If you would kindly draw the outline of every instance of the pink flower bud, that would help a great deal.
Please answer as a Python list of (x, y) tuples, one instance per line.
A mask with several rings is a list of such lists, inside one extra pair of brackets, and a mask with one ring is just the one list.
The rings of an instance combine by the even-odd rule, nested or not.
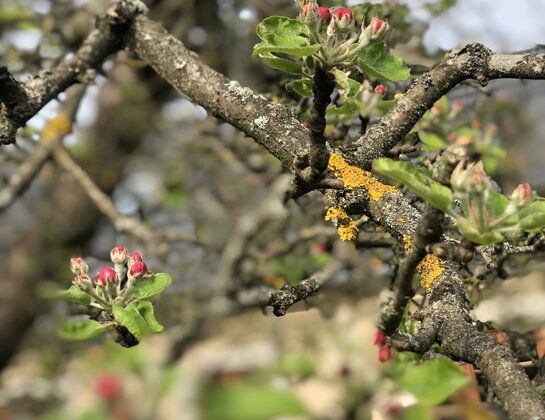
[(389, 31), (389, 26), (388, 22), (375, 16), (373, 16), (368, 26), (364, 30), (368, 38), (372, 42), (376, 42), (381, 41), (385, 39)]
[(331, 20), (331, 13), (329, 8), (322, 6), (318, 6), (316, 1), (312, 1), (302, 6), (301, 14), (304, 19), (305, 23), (313, 23), (318, 21), (322, 24), (328, 25)]
[(387, 362), (387, 361), (391, 360), (392, 356), (392, 352), (390, 347), (384, 346), (383, 346), (379, 349), (379, 353), (378, 357), (380, 362), (383, 363)]
[(146, 264), (142, 261), (136, 261), (129, 269), (128, 275), (129, 279), (143, 277), (148, 271)]
[(344, 8), (340, 7), (342, 8), (338, 8), (333, 11), (333, 18), (344, 26), (348, 23), (352, 23), (353, 21), (353, 14), (351, 10)]
[(375, 87), (375, 93), (381, 95), (383, 95), (386, 91), (386, 86), (381, 84), (380, 84)]
[(73, 280), (73, 283), (79, 286), (84, 289), (88, 286), (86, 285), (91, 285), (92, 281), (90, 277), (86, 274), (77, 274)]
[(460, 100), (456, 100), (453, 105), (453, 109), (458, 112), (462, 110), (464, 107), (464, 105), (462, 101)]
[(75, 257), (77, 258), (72, 258), (70, 261), (70, 269), (73, 273), (77, 275), (80, 274), (85, 274), (88, 272), (89, 268), (85, 261), (81, 258), (79, 257)]
[(110, 253), (110, 257), (113, 263), (117, 265), (124, 265), (127, 263), (128, 259), (128, 252), (127, 248), (121, 246), (117, 246), (112, 249)]
[(534, 201), (534, 193), (531, 187), (528, 183), (524, 183), (519, 185), (513, 192), (511, 195), (511, 201), (519, 208), (524, 207), (530, 204)]
[(96, 281), (101, 284), (105, 285), (109, 282), (115, 282), (116, 280), (116, 275), (115, 270), (110, 267), (107, 266), (102, 268), (99, 272), (96, 277)]
[(386, 336), (383, 331), (378, 330), (375, 332), (374, 341), (374, 345), (376, 345), (382, 347), (386, 345), (387, 340)]
[(111, 401), (121, 396), (122, 390), (122, 385), (120, 380), (118, 376), (112, 373), (104, 372), (96, 378), (94, 387), (97, 394), (102, 398), (107, 401)]
[(480, 161), (476, 163), (471, 165), (467, 170), (468, 175), (466, 179), (466, 187), (467, 191), (471, 193), (480, 194), (487, 190), (491, 188), (491, 184), (488, 177), (484, 171), (483, 163), (484, 162)]
[(130, 254), (128, 260), (128, 266), (129, 268), (133, 266), (136, 262), (142, 262), (143, 260), (142, 256), (138, 252), (134, 252)]

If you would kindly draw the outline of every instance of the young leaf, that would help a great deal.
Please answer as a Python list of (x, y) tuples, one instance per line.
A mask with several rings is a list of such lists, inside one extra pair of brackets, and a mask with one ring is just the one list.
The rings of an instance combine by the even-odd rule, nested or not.
[(523, 209), (519, 212), (519, 220), (518, 224), (521, 229), (527, 231), (536, 229), (541, 228), (545, 226), (545, 201), (536, 201), (527, 207)]
[(158, 333), (163, 331), (164, 326), (159, 323), (156, 319), (154, 313), (154, 309), (152, 303), (148, 301), (140, 301), (134, 303), (134, 307), (139, 313), (148, 325), (148, 329), (153, 333)]
[(454, 362), (443, 358), (438, 358), (434, 360), (425, 362), (418, 366), (407, 368), (397, 383), (403, 388), (411, 393), (418, 399), (420, 403), (426, 406), (433, 406), (439, 404), (463, 386), (467, 384), (468, 378), (459, 368)]
[(335, 68), (332, 72), (335, 78), (336, 85), (342, 98), (344, 99), (348, 98), (352, 98), (358, 94), (361, 89), (361, 84), (355, 80), (349, 78), (346, 73)]
[(486, 232), (481, 232), (468, 221), (466, 219), (458, 218), (456, 221), (461, 234), (467, 239), (477, 244), (484, 245), (491, 245), (500, 242), (504, 239), (502, 233), (494, 230)]
[(57, 294), (58, 297), (78, 304), (85, 305), (89, 305), (92, 300), (91, 296), (83, 291), (77, 286), (74, 283), (70, 288), (66, 290), (60, 291)]
[(312, 80), (307, 78), (303, 78), (289, 82), (285, 86), (288, 91), (304, 96), (310, 97), (313, 96), (312, 85)]
[(418, 135), (420, 139), (424, 144), (423, 150), (432, 151), (436, 151), (441, 149), (446, 146), (446, 142), (439, 136), (431, 132), (419, 131)]
[(382, 44), (378, 43), (368, 46), (360, 51), (356, 62), (357, 66), (372, 80), (378, 79), (384, 81), (399, 81), (406, 80), (410, 75), (410, 71), (406, 64), (401, 58), (391, 55)]
[(302, 65), (291, 60), (286, 59), (278, 57), (269, 52), (268, 52), (259, 55), (259, 56), (267, 66), (277, 70), (283, 71), (287, 73), (298, 74), (303, 74), (303, 69)]
[(137, 300), (148, 299), (155, 297), (161, 293), (172, 283), (172, 279), (170, 275), (163, 273), (155, 273), (157, 274), (140, 279), (136, 280), (132, 289), (130, 292), (129, 296)]
[(103, 325), (96, 321), (88, 319), (89, 320), (85, 320), (69, 323), (68, 323), (59, 328), (58, 332), (59, 336), (66, 339), (75, 340), (84, 340), (89, 339), (98, 335), (108, 328), (108, 326)]
[(124, 326), (139, 340), (148, 332), (151, 332), (149, 328), (147, 323), (141, 315), (134, 307), (132, 304), (125, 308), (119, 305), (115, 304), (112, 307), (112, 311), (116, 321), (120, 324)]
[(508, 197), (498, 192), (491, 190), (489, 193), (487, 205), (493, 215), (497, 217), (501, 216), (505, 211), (510, 201)]
[(446, 211), (451, 208), (453, 200), (453, 195), (450, 189), (433, 180), (422, 173), (407, 162), (402, 162), (387, 158), (376, 159), (373, 163), (373, 169), (380, 173), (389, 177), (405, 185), (420, 197), (431, 204), (435, 207), (441, 210)]
[(296, 56), (309, 56), (318, 51), (322, 47), (318, 44), (311, 45), (307, 26), (303, 23), (297, 20), (279, 16), (272, 16), (263, 20), (257, 27), (257, 34), (262, 41), (254, 46), (253, 54), (258, 55), (269, 52), (278, 52)]

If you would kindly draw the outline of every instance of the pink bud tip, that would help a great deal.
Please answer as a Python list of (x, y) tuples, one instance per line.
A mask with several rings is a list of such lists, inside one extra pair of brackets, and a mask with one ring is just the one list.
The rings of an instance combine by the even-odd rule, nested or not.
[(338, 8), (333, 11), (333, 15), (337, 20), (341, 21), (345, 19), (349, 19), (347, 20), (351, 21), (353, 20), (353, 13), (349, 9), (343, 8)]
[(442, 106), (438, 104), (435, 104), (434, 106), (433, 104), (432, 111), (438, 114), (441, 113), (442, 110)]
[(380, 94), (378, 95), (383, 95), (386, 91), (386, 87), (387, 86), (380, 84), (375, 87), (375, 93)]
[(459, 111), (463, 109), (464, 107), (464, 105), (462, 101), (460, 100), (456, 100), (453, 105), (453, 108), (457, 111)]
[(392, 352), (390, 347), (383, 346), (379, 349), (379, 353), (378, 357), (380, 362), (383, 363), (387, 362), (387, 361), (391, 360), (392, 356)]
[(137, 262), (142, 262), (143, 260), (142, 256), (138, 252), (134, 252), (130, 254), (128, 260), (128, 264), (129, 268)]
[(128, 275), (129, 278), (139, 278), (144, 276), (148, 271), (146, 264), (142, 261), (137, 261), (130, 267)]
[(84, 284), (88, 284), (92, 283), (91, 278), (86, 274), (80, 274), (76, 275), (73, 281), (74, 283), (83, 285)]
[(110, 267), (106, 267), (108, 266), (102, 268), (99, 272), (96, 277), (96, 281), (100, 284), (105, 285), (109, 282), (115, 282), (116, 280), (116, 274), (114, 270)]
[(95, 381), (95, 390), (98, 395), (105, 400), (111, 401), (117, 398), (121, 395), (122, 391), (122, 385), (120, 380), (118, 376), (108, 372), (104, 372), (97, 377)]
[(320, 21), (326, 22), (324, 23), (328, 24), (331, 20), (331, 13), (329, 8), (322, 6), (319, 7), (319, 11)]
[(385, 346), (385, 345), (387, 341), (386, 335), (382, 331), (378, 330), (375, 332), (374, 341), (374, 345), (377, 345), (382, 347)]
[(128, 257), (128, 249), (122, 246), (117, 246), (112, 249), (110, 253), (110, 257), (112, 261), (114, 264), (123, 265), (127, 263)]
[(77, 258), (72, 258), (70, 261), (70, 270), (75, 274), (85, 274), (87, 273), (89, 268), (85, 261), (81, 258), (79, 257), (75, 257)]
[(447, 137), (447, 139), (450, 143), (454, 143), (457, 139), (457, 134), (453, 132), (450, 132)]
[(383, 26), (385, 22), (384, 20), (380, 19), (378, 19), (375, 23), (374, 28), (373, 28), (375, 33), (379, 32), (380, 30)]

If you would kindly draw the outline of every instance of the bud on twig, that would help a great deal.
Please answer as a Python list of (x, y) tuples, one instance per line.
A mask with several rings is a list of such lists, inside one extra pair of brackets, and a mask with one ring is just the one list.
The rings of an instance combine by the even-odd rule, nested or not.
[(354, 21), (353, 17), (353, 13), (349, 9), (343, 8), (338, 8), (333, 11), (332, 17), (340, 30), (345, 31), (349, 29), (353, 26)]
[(105, 286), (109, 283), (115, 283), (117, 279), (116, 272), (110, 267), (107, 266), (102, 268), (99, 272), (96, 277), (96, 282), (101, 285)]
[(138, 252), (134, 252), (130, 254), (128, 260), (128, 265), (129, 269), (137, 262), (142, 262), (143, 260), (142, 256)]
[(87, 274), (89, 269), (88, 265), (86, 263), (82, 258), (78, 257), (74, 258), (71, 258), (70, 263), (70, 269), (74, 274), (78, 275), (83, 274)]
[(86, 290), (90, 288), (88, 287), (92, 287), (92, 281), (90, 277), (86, 274), (77, 274), (73, 280), (73, 283), (77, 285), (81, 289), (85, 291)]
[(128, 252), (127, 248), (121, 246), (117, 246), (112, 249), (110, 253), (110, 257), (113, 263), (117, 265), (124, 265), (127, 263), (128, 259)]
[(146, 275), (148, 270), (146, 264), (142, 261), (136, 261), (129, 269), (128, 275), (129, 281), (136, 278), (140, 278)]
[(389, 31), (389, 25), (386, 20), (381, 19), (376, 16), (374, 16), (368, 26), (365, 28), (365, 32), (370, 42), (376, 42), (381, 41), (385, 39)]
[(531, 187), (528, 183), (524, 183), (519, 185), (513, 192), (511, 195), (511, 202), (518, 208), (526, 207), (534, 201), (535, 195)]
[(386, 91), (386, 86), (382, 84), (380, 84), (375, 87), (375, 93), (379, 95), (384, 95)]

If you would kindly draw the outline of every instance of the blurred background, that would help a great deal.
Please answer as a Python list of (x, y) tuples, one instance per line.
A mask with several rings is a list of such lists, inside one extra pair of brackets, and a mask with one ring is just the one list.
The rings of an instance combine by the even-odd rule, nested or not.
[[(280, 164), (248, 138), (185, 99), (129, 53), (123, 51), (109, 58), (85, 92), (77, 113), (75, 131), (64, 139), (65, 147), (102, 191), (109, 194), (118, 212), (142, 221), (173, 237), (160, 245), (139, 241), (131, 232), (117, 233), (111, 219), (104, 217), (73, 177), (53, 162), (46, 163), (23, 195), (0, 208), (0, 419), (253, 419), (284, 418), (352, 419), (383, 418), (466, 418), (471, 406), (462, 404), (431, 410), (415, 404), (415, 399), (396, 384), (396, 364), (380, 364), (373, 342), (380, 292), (388, 287), (392, 273), (393, 241), (382, 234), (379, 248), (368, 248), (369, 237), (377, 244), (376, 227), (360, 218), (361, 234), (356, 244), (340, 242), (333, 226), (323, 220), (327, 202), (317, 191), (285, 205), (281, 204), (288, 178)], [(448, 50), (477, 40), (498, 53), (537, 49), (545, 40), (545, 1), (474, 0), (396, 1), (376, 2), (376, 13), (388, 17), (393, 28), (390, 46), (414, 68), (415, 74), (439, 61)], [(82, 256), (90, 263), (93, 276), (109, 259), (110, 249), (117, 244), (142, 253), (151, 271), (170, 273), (175, 281), (156, 304), (157, 318), (166, 326), (165, 333), (144, 340), (139, 346), (126, 350), (104, 336), (87, 342), (66, 342), (57, 336), (58, 325), (82, 310), (54, 298), (56, 290), (70, 285), (69, 257)], [(305, 107), (282, 88), (288, 79), (250, 58), (257, 23), (269, 15), (297, 16), (297, 8), (293, 0), (148, 0), (149, 14), (217, 71), (280, 102)], [(494, 177), (508, 194), (520, 182), (528, 182), (545, 196), (542, 146), (544, 129), (545, 83), (538, 81), (494, 81), (484, 88), (466, 84), (449, 94), (449, 104), (460, 100), (464, 107), (451, 129), (467, 125), (488, 135), (490, 146), (506, 150), (494, 158)], [(0, 0), (0, 63), (20, 81), (58, 64), (79, 46), (106, 5), (102, 1), (62, 0)], [(479, 318), (526, 331), (541, 325), (545, 319), (545, 283), (539, 263), (528, 261), (520, 278), (498, 282), (486, 278), (472, 287)], [(279, 319), (251, 302), (251, 292), (299, 282), (322, 269), (333, 273), (323, 290)], [(51, 102), (18, 133), (17, 144), (0, 148), (0, 193), (37, 147), (41, 131), (71, 91)], [(330, 127), (329, 136), (358, 137), (347, 121), (344, 127)], [(343, 1), (322, 1), (323, 6), (341, 6)]]

